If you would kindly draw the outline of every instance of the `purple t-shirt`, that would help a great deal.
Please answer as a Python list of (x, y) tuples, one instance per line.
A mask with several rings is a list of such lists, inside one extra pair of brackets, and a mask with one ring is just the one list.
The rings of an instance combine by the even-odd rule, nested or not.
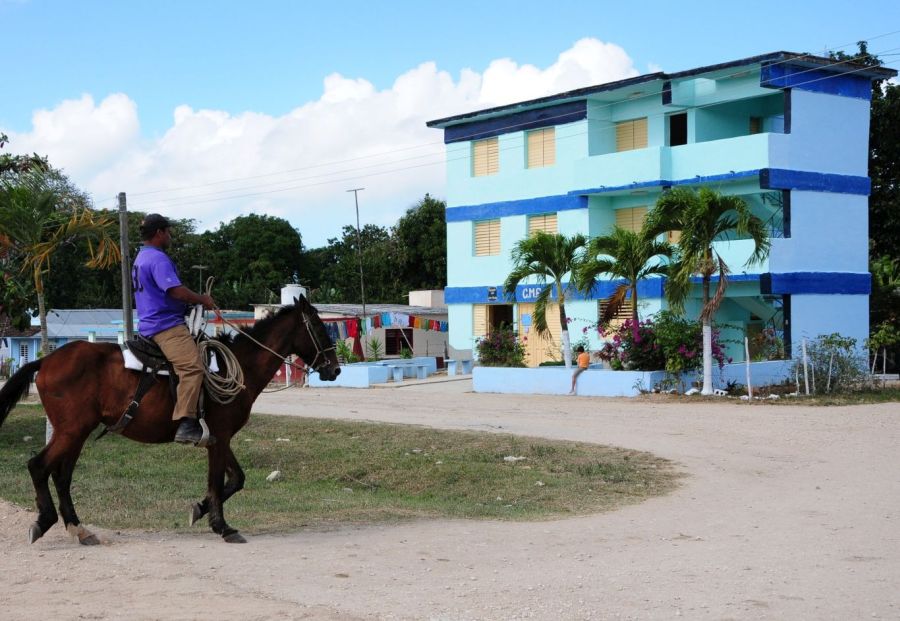
[(182, 285), (173, 262), (163, 251), (152, 246), (143, 246), (136, 257), (132, 270), (133, 290), (139, 321), (139, 331), (142, 336), (149, 337), (183, 323), (187, 304), (166, 295), (167, 290)]

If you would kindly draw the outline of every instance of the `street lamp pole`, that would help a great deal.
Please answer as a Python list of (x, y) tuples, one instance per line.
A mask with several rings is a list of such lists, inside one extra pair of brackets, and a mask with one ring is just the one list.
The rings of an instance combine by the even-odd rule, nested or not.
[(197, 292), (200, 294), (204, 294), (203, 287), (203, 283), (202, 274), (203, 270), (208, 268), (210, 266), (202, 265), (191, 265), (191, 269), (199, 270), (199, 278), (198, 280), (199, 284)]
[(358, 255), (359, 259), (360, 279), (361, 296), (362, 304), (362, 316), (363, 322), (365, 322), (366, 314), (364, 279), (362, 253), (361, 236), (359, 219), (358, 192), (366, 188), (354, 188), (356, 189), (347, 190), (347, 192), (353, 192), (354, 194), (356, 213), (356, 222)]

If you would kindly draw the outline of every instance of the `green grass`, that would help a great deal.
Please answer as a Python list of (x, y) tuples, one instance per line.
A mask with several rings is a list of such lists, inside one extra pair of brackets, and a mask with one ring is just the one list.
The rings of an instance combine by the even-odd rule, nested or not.
[[(252, 532), (292, 531), (304, 527), (320, 528), (349, 523), (389, 522), (421, 518), (454, 518), (532, 520), (570, 516), (608, 510), (672, 491), (680, 476), (669, 462), (646, 453), (611, 447), (486, 433), (440, 431), (414, 426), (268, 416), (253, 416), (248, 426), (233, 440), (233, 449), (247, 476), (245, 488), (225, 504), (226, 518), (233, 527)], [(113, 435), (97, 442), (89, 441), (75, 470), (73, 493), (81, 519), (88, 523), (116, 529), (186, 530), (188, 507), (206, 494), (206, 451), (175, 445), (141, 445)], [(12, 413), (0, 431), (0, 497), (33, 509), (33, 490), (25, 462), (43, 446), (45, 420), (39, 407), (22, 406)], [(264, 479), (273, 470), (281, 470), (284, 479), (271, 483)], [(518, 461), (504, 461), (507, 456), (526, 457)]]

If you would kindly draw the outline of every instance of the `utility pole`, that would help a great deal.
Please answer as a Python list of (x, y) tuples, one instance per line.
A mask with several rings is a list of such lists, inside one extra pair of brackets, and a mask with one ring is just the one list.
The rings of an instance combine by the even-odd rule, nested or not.
[(121, 191), (118, 195), (118, 202), (120, 233), (121, 267), (122, 289), (122, 303), (125, 337), (126, 341), (131, 340), (133, 333), (132, 290), (131, 285), (130, 262), (128, 232), (128, 217), (126, 203), (126, 193)]
[(363, 325), (365, 325), (366, 312), (363, 265), (361, 238), (358, 202), (358, 192), (363, 190), (366, 188), (357, 188), (346, 191), (354, 193), (356, 212), (356, 219), (357, 241), (359, 261), (361, 297), (362, 303), (362, 315)]

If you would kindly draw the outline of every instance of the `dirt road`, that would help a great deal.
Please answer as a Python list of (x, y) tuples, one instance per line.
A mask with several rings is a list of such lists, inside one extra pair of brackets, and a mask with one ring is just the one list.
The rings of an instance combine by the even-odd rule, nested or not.
[(268, 413), (361, 419), (491, 431), (602, 443), (649, 451), (677, 462), (688, 476), (676, 493), (608, 514), (540, 523), (438, 521), (252, 537), (248, 545), (231, 547), (199, 525), (197, 535), (102, 531), (104, 546), (85, 548), (72, 544), (58, 525), (33, 546), (25, 542), (32, 513), (0, 502), (0, 619), (553, 619), (899, 619), (900, 610), (900, 406), (896, 404), (835, 408), (677, 404), (572, 397), (476, 395), (467, 381), (390, 389), (306, 389), (263, 395), (255, 410)]

